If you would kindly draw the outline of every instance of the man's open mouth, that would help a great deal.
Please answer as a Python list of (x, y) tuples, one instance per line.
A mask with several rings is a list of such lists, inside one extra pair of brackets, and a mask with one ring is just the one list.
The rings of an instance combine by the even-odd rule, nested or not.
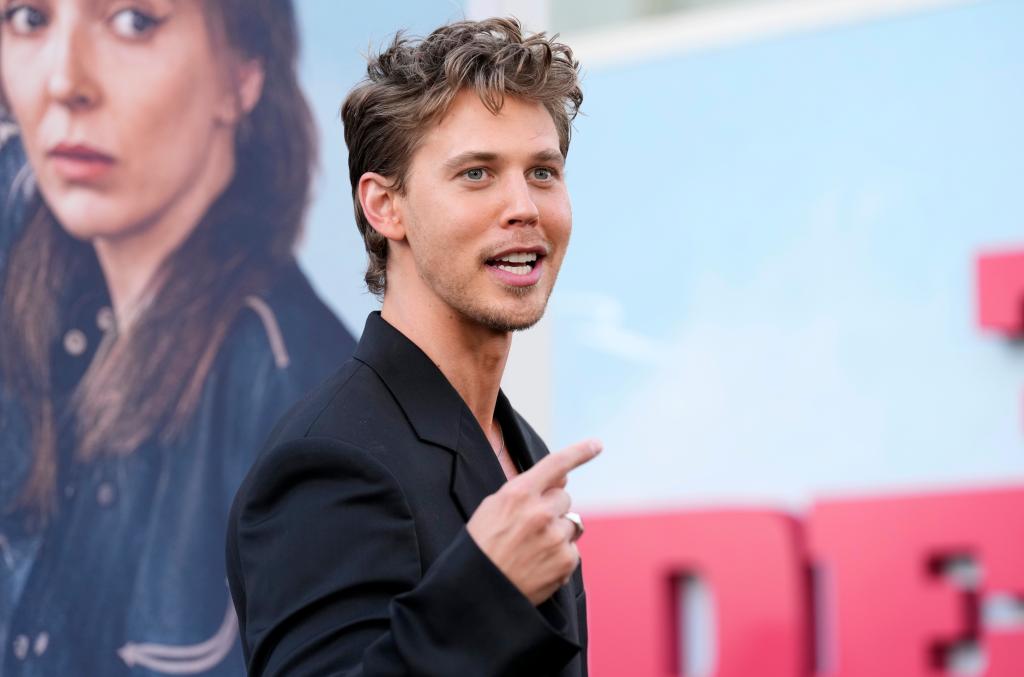
[(526, 275), (530, 273), (538, 263), (540, 258), (539, 254), (535, 252), (517, 252), (502, 255), (496, 258), (486, 261), (487, 265), (493, 266), (500, 270), (513, 274), (520, 275)]

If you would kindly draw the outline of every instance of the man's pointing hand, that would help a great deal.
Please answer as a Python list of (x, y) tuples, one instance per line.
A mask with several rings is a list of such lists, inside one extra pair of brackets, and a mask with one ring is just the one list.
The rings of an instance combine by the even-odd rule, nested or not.
[(569, 446), (544, 458), (529, 470), (511, 479), (499, 490), (482, 501), (467, 524), (467, 530), (478, 546), (509, 580), (535, 605), (540, 604), (567, 582), (579, 563), (579, 554), (574, 541), (576, 526), (563, 516), (571, 509), (571, 499), (565, 489), (568, 473), (598, 456), (603, 446), (597, 440), (587, 440)]

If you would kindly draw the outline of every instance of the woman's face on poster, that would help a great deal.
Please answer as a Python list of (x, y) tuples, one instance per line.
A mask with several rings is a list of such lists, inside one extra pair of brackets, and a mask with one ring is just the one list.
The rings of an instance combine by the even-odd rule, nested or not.
[(44, 198), (66, 230), (80, 239), (106, 238), (114, 240), (156, 227), (170, 218), (198, 220), (234, 173), (234, 131), (242, 112), (254, 106), (262, 83), (258, 65), (235, 63), (221, 35), (212, 31), (200, 0), (2, 0), (4, 22), (0, 34), (0, 79), (9, 109), (21, 129), (24, 145)]

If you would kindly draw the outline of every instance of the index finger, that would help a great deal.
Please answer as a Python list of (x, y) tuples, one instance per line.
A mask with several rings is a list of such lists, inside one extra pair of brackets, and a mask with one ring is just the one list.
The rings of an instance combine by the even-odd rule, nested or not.
[(556, 485), (564, 479), (569, 472), (591, 460), (599, 454), (602, 449), (601, 442), (592, 439), (582, 441), (571, 445), (542, 459), (531, 468), (519, 476), (521, 481), (528, 484), (541, 491)]

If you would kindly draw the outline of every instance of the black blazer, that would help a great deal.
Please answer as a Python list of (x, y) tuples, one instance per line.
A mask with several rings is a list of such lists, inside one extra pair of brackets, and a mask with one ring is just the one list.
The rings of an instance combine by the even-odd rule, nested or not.
[[(583, 676), (587, 675), (585, 597), (580, 570), (550, 599), (535, 608), (486, 557), (469, 536), (464, 525), (484, 498), (498, 489), (506, 479), (488, 441), (467, 406), (430, 359), (413, 343), (373, 312), (352, 360), (283, 418), (237, 494), (228, 523), (227, 576), (239, 620), (243, 647), (250, 675), (439, 675), (450, 676), (533, 675)], [(499, 393), (496, 411), (510, 453), (524, 470), (549, 452), (538, 436)]]

